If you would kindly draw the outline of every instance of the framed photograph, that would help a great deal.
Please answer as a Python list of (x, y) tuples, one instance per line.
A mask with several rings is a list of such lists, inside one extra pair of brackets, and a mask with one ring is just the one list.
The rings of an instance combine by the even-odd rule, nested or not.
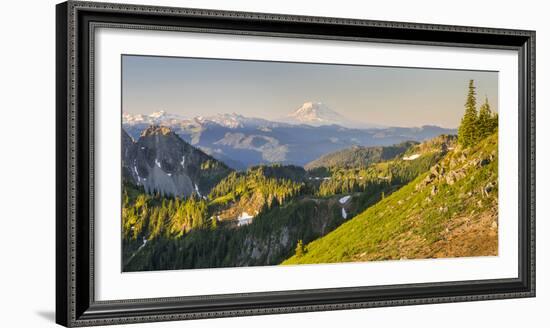
[(70, 1), (57, 5), (57, 241), (56, 321), (63, 326), (82, 326), (483, 300), (535, 296), (535, 31), (360, 20)]

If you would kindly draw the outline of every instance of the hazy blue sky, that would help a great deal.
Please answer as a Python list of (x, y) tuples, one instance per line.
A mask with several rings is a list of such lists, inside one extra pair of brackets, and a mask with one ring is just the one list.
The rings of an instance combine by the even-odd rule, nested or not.
[(402, 68), (317, 64), (162, 57), (124, 55), (122, 59), (123, 69), (123, 112), (147, 114), (160, 110), (192, 117), (234, 112), (247, 116), (274, 119), (284, 117), (307, 101), (323, 102), (331, 109), (354, 121), (391, 126), (416, 126), (431, 124), (447, 127), (457, 127), (463, 113), (468, 81), (474, 78), (477, 89), (479, 104), (487, 95), (493, 111), (497, 111), (498, 87), (498, 72), (444, 70), (411, 68)]

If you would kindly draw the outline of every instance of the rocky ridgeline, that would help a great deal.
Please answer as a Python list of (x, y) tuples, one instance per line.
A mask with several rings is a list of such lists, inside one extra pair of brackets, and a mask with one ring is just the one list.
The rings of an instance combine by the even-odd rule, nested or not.
[(443, 134), (428, 140), (422, 142), (410, 148), (406, 151), (404, 155), (422, 154), (438, 152), (444, 154), (455, 149), (457, 145), (457, 139), (456, 135)]
[[(481, 150), (473, 153), (471, 149), (458, 148), (449, 152), (444, 160), (437, 164), (431, 167), (429, 172), (425, 178), (414, 187), (418, 191), (430, 186), (431, 190), (431, 196), (435, 196), (438, 192), (442, 184), (453, 185), (460, 180), (466, 178), (474, 170), (482, 168), (488, 165), (492, 162), (497, 159), (496, 149), (489, 152)], [(496, 178), (495, 181), (490, 181), (479, 191), (485, 197), (489, 197), (491, 193), (495, 188), (498, 180)]]
[(145, 137), (158, 135), (167, 136), (171, 134), (172, 132), (170, 128), (165, 126), (150, 125), (149, 127), (142, 131), (141, 136), (141, 137)]
[(213, 186), (231, 172), (227, 166), (184, 141), (167, 126), (150, 125), (142, 131), (138, 140), (133, 140), (123, 129), (122, 136), (122, 167), (125, 180), (139, 186), (143, 186), (146, 192), (151, 193), (159, 192), (164, 195), (179, 196), (187, 197), (193, 194), (203, 198), (208, 194)]

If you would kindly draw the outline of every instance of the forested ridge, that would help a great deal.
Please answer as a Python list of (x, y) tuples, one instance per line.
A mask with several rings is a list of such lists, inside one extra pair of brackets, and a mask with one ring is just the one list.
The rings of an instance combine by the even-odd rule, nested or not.
[(408, 141), (399, 144), (388, 146), (379, 146), (371, 147), (355, 146), (325, 155), (305, 165), (306, 170), (311, 170), (317, 168), (363, 168), (377, 162), (389, 160), (401, 155), (417, 142)]

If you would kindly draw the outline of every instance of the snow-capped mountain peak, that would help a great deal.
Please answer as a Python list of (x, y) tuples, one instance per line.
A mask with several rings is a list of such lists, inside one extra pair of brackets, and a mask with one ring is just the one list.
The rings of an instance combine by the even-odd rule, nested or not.
[(207, 117), (202, 117), (199, 119), (203, 122), (212, 122), (225, 127), (233, 129), (238, 128), (242, 128), (246, 118), (241, 115), (234, 113), (226, 113), (222, 114), (219, 114)]
[(210, 116), (197, 118), (200, 123), (206, 123), (215, 124), (227, 128), (232, 129), (245, 128), (243, 127), (252, 128), (257, 128), (263, 126), (274, 126), (278, 124), (264, 119), (252, 117), (247, 117), (237, 113), (233, 112), (234, 113), (222, 113)]
[(303, 105), (288, 115), (287, 118), (290, 122), (293, 122), (301, 124), (307, 124), (317, 126), (322, 125), (339, 124), (343, 124), (347, 122), (347, 121), (343, 116), (336, 112), (332, 110), (326, 105), (320, 102), (314, 102), (310, 101), (303, 104)]
[(122, 116), (123, 120), (123, 123), (128, 124), (136, 123), (145, 122), (145, 115), (141, 114), (133, 114), (124, 112)]
[(202, 116), (202, 115), (187, 119), (178, 114), (174, 114), (161, 110), (147, 115), (141, 114), (137, 114), (123, 113), (123, 124), (130, 126), (163, 125), (173, 127), (182, 126), (180, 127), (191, 126), (197, 127), (201, 126), (216, 125), (231, 129), (248, 128), (271, 127), (280, 125), (280, 123), (274, 122), (259, 118), (247, 117), (237, 113), (222, 113), (206, 116)]
[(180, 121), (184, 119), (182, 116), (175, 114), (168, 113), (164, 110), (160, 110), (147, 115), (141, 114), (134, 114), (123, 112), (123, 123), (131, 125), (134, 124), (141, 124), (139, 123), (156, 125), (160, 124), (173, 122)]
[(149, 117), (152, 118), (156, 119), (166, 116), (166, 111), (162, 110), (158, 111), (157, 111), (150, 114)]

